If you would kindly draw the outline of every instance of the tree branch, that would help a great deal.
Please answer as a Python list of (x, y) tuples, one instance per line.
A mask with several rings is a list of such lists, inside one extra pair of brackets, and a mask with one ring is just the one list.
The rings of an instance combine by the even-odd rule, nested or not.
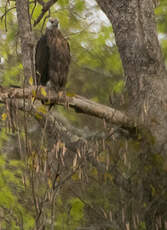
[[(125, 114), (118, 110), (116, 110), (107, 106), (97, 103), (85, 98), (78, 95), (71, 95), (67, 93), (66, 95), (62, 92), (57, 93), (53, 90), (49, 89), (45, 87), (42, 87), (42, 91), (41, 88), (36, 88), (38, 87), (34, 86), (30, 88), (24, 88), (24, 90), (20, 88), (0, 88), (0, 102), (4, 104), (7, 99), (26, 99), (30, 98), (35, 97), (36, 100), (40, 100), (49, 101), (49, 103), (54, 103), (59, 105), (66, 106), (73, 108), (77, 111), (75, 112), (83, 113), (103, 119), (114, 124), (126, 126), (132, 126), (132, 121)], [(44, 90), (46, 92), (46, 96), (43, 95)]]
[(33, 26), (35, 27), (41, 20), (45, 14), (57, 1), (58, 0), (50, 0), (44, 4), (44, 2), (42, 1), (38, 1), (38, 3), (39, 3), (43, 6), (41, 14), (38, 16), (37, 21), (36, 19)]

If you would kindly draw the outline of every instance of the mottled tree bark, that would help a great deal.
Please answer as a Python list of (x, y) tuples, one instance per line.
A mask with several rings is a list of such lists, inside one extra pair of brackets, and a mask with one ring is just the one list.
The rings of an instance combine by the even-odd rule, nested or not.
[(34, 77), (34, 73), (33, 54), (33, 40), (31, 30), (31, 23), (29, 15), (29, 1), (25, 0), (16, 0), (16, 7), (18, 23), (19, 30), (19, 34), (21, 41), (22, 62), (23, 63), (25, 84), (27, 85), (28, 80), (30, 77)]
[(160, 150), (166, 151), (167, 149), (166, 143), (167, 137), (167, 95), (166, 91), (167, 85), (167, 77), (160, 47), (157, 36), (154, 12), (154, 4), (152, 0), (102, 0), (96, 0), (101, 8), (108, 17), (112, 24), (115, 35), (116, 43), (120, 53), (125, 75), (127, 79), (126, 83), (126, 87), (128, 102), (128, 107), (127, 111), (130, 116), (138, 122), (146, 127), (150, 130), (156, 141), (156, 147)]

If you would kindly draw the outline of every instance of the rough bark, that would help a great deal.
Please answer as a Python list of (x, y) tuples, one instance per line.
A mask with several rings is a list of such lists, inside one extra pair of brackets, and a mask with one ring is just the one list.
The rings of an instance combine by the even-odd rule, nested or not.
[(121, 1), (113, 0), (96, 0), (101, 8), (108, 17), (112, 24), (115, 35), (116, 43), (120, 53), (125, 75), (127, 79), (126, 85), (128, 101), (128, 114), (132, 116), (137, 122), (139, 121), (147, 127), (155, 138), (158, 150), (167, 150), (166, 142), (167, 136), (167, 124), (166, 113), (167, 93), (166, 95), (167, 82), (166, 73), (160, 47), (157, 36), (154, 12), (154, 4), (152, 0), (119, 0)]
[(24, 71), (24, 77), (26, 86), (29, 78), (34, 76), (34, 70), (33, 55), (33, 51), (34, 47), (32, 34), (31, 31), (31, 24), (29, 14), (29, 1), (25, 0), (16, 0), (16, 7), (18, 23), (19, 30), (19, 34), (21, 41), (21, 42), (22, 62)]

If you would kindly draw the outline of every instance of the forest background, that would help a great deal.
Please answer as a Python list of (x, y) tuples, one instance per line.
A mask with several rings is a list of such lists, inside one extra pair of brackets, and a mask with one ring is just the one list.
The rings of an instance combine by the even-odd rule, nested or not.
[[(153, 148), (155, 141), (150, 131), (138, 125), (138, 121), (133, 122), (131, 127), (131, 119), (121, 124), (121, 118), (109, 121), (105, 116), (101, 117), (96, 110), (91, 117), (90, 112), (79, 109), (67, 102), (58, 102), (50, 112), (47, 106), (42, 105), (34, 89), (28, 97), (21, 99), (10, 94), (11, 90), (16, 94), (21, 90), (12, 88), (11, 84), (25, 87), (25, 71), (23, 67), (20, 42), (21, 38), (19, 31), (17, 1), (1, 0), (0, 5), (0, 15), (1, 19), (0, 30), (0, 83), (1, 87), (0, 94), (0, 113), (1, 117), (0, 130), (0, 229), (12, 230), (16, 229), (27, 230), (31, 229), (42, 230), (47, 229), (66, 230), (115, 230), (119, 229), (132, 230), (137, 229), (142, 230), (167, 229), (167, 163), (165, 150), (160, 151), (160, 147)], [(69, 40), (72, 58), (66, 91), (67, 97), (70, 98), (82, 96), (81, 101), (85, 98), (97, 103), (97, 108), (106, 105), (122, 112), (127, 108), (126, 95), (127, 73), (122, 65), (119, 49), (121, 45), (115, 39), (113, 28), (110, 21), (100, 9), (97, 1), (70, 0), (46, 1), (27, 1), (32, 28), (33, 50), (41, 34), (45, 32), (45, 25), (49, 17), (55, 17), (59, 19), (62, 33)], [(157, 7), (154, 7), (158, 36), (163, 55), (163, 60), (166, 65), (167, 59), (167, 4), (166, 0), (161, 0)], [(47, 1), (51, 3), (49, 7), (39, 20)], [(28, 80), (29, 88), (33, 87), (33, 77), (29, 76)], [(47, 96), (47, 91), (44, 87), (41, 91), (41, 96)], [(125, 7), (124, 1), (119, 1), (123, 3), (119, 7)], [(8, 92), (7, 97), (1, 94)]]

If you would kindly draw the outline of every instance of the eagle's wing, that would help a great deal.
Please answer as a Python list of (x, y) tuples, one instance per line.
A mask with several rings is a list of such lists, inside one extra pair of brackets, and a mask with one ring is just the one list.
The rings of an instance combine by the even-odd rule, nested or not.
[(36, 47), (35, 60), (36, 74), (36, 78), (37, 84), (46, 85), (46, 84), (49, 80), (48, 68), (49, 58), (49, 47), (47, 45), (47, 40), (46, 35), (43, 35), (39, 40)]
[(52, 85), (57, 91), (65, 87), (65, 85), (67, 81), (67, 77), (69, 69), (70, 59), (70, 50), (68, 42), (63, 36), (61, 32), (57, 29), (56, 31), (48, 31), (47, 34), (47, 38), (49, 49), (50, 54), (49, 65), (49, 74), (50, 80)]

